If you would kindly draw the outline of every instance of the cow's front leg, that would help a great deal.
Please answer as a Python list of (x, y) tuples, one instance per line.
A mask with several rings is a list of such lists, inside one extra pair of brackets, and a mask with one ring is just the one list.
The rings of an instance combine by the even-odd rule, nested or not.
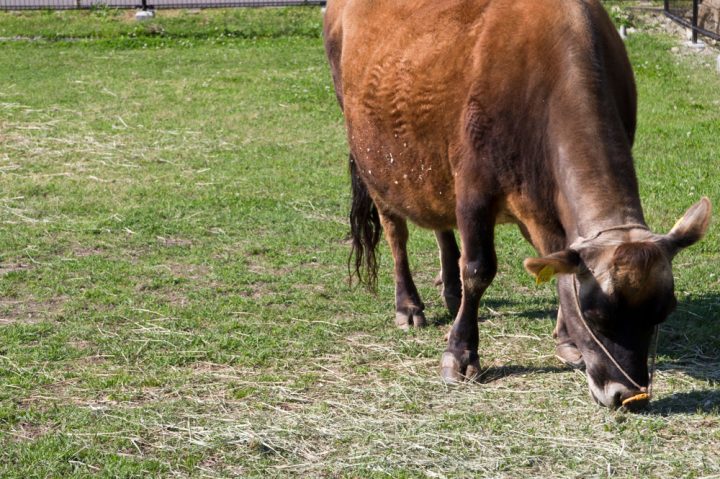
[(407, 253), (408, 230), (406, 220), (390, 213), (381, 212), (380, 217), (385, 233), (386, 239), (391, 249), (394, 261), (395, 297), (396, 307), (395, 324), (402, 329), (408, 329), (411, 325), (417, 328), (426, 326), (426, 320), (423, 312), (424, 306), (411, 275)]
[(459, 266), (460, 253), (452, 230), (435, 231), (436, 238), (440, 253), (441, 270), (435, 285), (442, 286), (441, 294), (445, 305), (452, 316), (456, 316), (459, 310), (462, 296), (462, 289)]
[[(563, 363), (573, 368), (582, 369), (585, 367), (584, 359), (581, 353), (567, 331), (564, 314), (561, 306), (559, 306), (556, 326), (553, 332), (553, 337), (556, 343), (555, 349), (557, 358)], [(558, 279), (558, 299), (562, 293), (560, 287), (563, 281), (572, 280), (570, 276), (566, 276)]]
[(486, 203), (477, 203), (468, 205), (458, 205), (457, 216), (462, 245), (462, 253), (460, 263), (460, 270), (462, 281), (462, 297), (460, 309), (449, 333), (447, 349), (443, 354), (441, 361), (441, 375), (446, 382), (453, 383), (466, 379), (471, 380), (476, 379), (480, 371), (478, 349), (479, 340), (478, 327), (478, 308), (481, 297), (494, 278), (497, 268), (497, 261), (494, 246), (494, 217), (492, 208)]

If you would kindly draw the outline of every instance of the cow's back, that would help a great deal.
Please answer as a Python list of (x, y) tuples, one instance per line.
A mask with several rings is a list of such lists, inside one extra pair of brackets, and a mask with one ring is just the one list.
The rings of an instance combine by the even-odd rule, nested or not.
[[(423, 226), (437, 229), (455, 226), (455, 175), (474, 175), (472, 184), (505, 196), (504, 206), (512, 210), (512, 196), (540, 196), (532, 199), (536, 205), (547, 200), (538, 189), (551, 187), (544, 175), (549, 173), (546, 124), (551, 120), (550, 104), (558, 104), (588, 118), (599, 119), (593, 95), (596, 55), (602, 55), (601, 63), (613, 60), (619, 47), (612, 40), (613, 28), (596, 3), (564, 0), (476, 0), (439, 2), (432, 0), (330, 0), (326, 15), (325, 38), (337, 92), (345, 113), (349, 143), (362, 176), (377, 203)], [(609, 92), (619, 99), (615, 106), (623, 120), (631, 142), (634, 125), (634, 92), (622, 85), (630, 66), (621, 65), (621, 72), (601, 73), (609, 78)], [(520, 211), (509, 211), (509, 217), (517, 217)]]

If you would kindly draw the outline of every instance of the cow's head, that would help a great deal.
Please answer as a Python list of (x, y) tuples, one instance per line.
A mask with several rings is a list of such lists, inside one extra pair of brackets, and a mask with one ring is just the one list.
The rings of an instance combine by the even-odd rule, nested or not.
[(575, 345), (582, 355), (592, 397), (602, 405), (614, 408), (641, 397), (634, 406), (640, 406), (647, 402), (644, 394), (648, 385), (648, 354), (654, 330), (676, 307), (671, 261), (678, 252), (701, 239), (710, 223), (711, 203), (706, 197), (689, 209), (667, 235), (658, 235), (639, 227), (609, 229), (598, 234), (594, 238), (578, 241), (569, 248), (542, 258), (530, 258), (525, 261), (525, 269), (540, 278), (559, 273), (558, 286), (560, 306), (558, 325), (562, 338)]

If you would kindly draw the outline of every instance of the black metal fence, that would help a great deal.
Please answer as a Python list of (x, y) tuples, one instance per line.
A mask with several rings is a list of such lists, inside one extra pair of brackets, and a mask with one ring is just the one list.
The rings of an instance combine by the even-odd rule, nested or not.
[(0, 0), (0, 10), (37, 10), (41, 9), (56, 10), (106, 8), (144, 9), (205, 8), (250, 7), (291, 6), (325, 6), (326, 0)]
[(664, 9), (665, 15), (681, 25), (682, 25), (692, 30), (692, 42), (697, 44), (698, 34), (720, 41), (720, 0), (664, 0)]

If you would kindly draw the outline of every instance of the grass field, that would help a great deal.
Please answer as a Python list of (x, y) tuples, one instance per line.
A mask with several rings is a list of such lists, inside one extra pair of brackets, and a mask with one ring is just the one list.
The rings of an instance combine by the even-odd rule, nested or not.
[[(153, 23), (135, 24), (126, 12), (0, 13), (0, 285), (0, 476), (5, 477), (670, 477), (720, 477), (720, 232), (712, 225), (706, 239), (674, 260), (679, 309), (661, 328), (655, 398), (648, 412), (633, 415), (599, 408), (590, 401), (584, 374), (562, 369), (553, 357), (554, 290), (550, 284), (537, 288), (520, 263), (533, 252), (513, 227), (498, 228), (499, 275), (481, 305), (481, 363), (489, 369), (487, 383), (447, 389), (438, 378), (438, 363), (449, 321), (431, 281), (439, 268), (432, 234), (414, 228), (409, 250), (431, 327), (405, 334), (394, 329), (390, 256), (384, 247), (378, 296), (347, 285), (348, 182), (343, 122), (333, 94), (321, 44), (319, 9), (162, 12)], [(635, 157), (647, 219), (655, 231), (666, 232), (688, 207), (705, 194), (720, 206), (720, 77), (713, 71), (714, 55), (670, 51), (681, 41), (642, 30), (627, 41), (639, 85), (639, 129)]]

